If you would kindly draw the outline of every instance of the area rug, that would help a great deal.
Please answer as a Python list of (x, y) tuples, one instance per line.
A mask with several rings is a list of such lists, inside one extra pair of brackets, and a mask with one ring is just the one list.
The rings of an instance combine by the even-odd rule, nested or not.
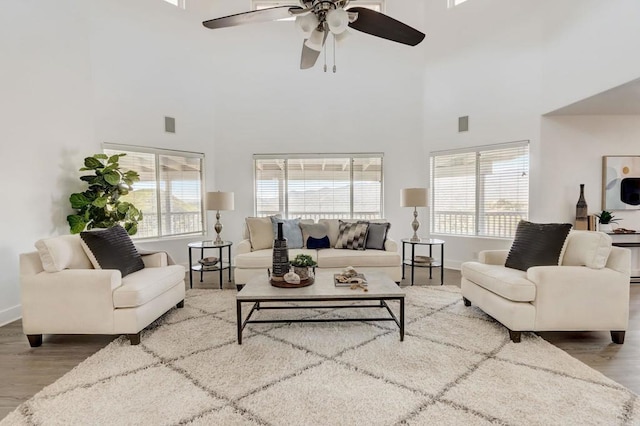
[[(189, 290), (184, 309), (173, 309), (143, 332), (141, 345), (132, 347), (124, 337), (116, 340), (10, 413), (1, 425), (128, 425), (397, 425), (540, 425), (639, 424), (640, 409), (636, 395), (535, 335), (524, 332), (521, 344), (510, 343), (506, 329), (475, 307), (464, 307), (457, 287), (406, 287), (406, 337), (402, 343), (395, 323), (370, 322), (256, 324), (246, 328), (242, 346), (236, 343), (235, 290)], [(377, 309), (262, 310), (258, 314), (263, 320), (275, 315), (289, 319), (295, 316), (318, 317), (381, 315)]]

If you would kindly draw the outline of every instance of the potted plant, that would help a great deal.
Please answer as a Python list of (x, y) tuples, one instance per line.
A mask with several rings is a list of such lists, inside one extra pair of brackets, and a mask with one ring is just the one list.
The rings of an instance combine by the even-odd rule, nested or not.
[(309, 267), (315, 267), (317, 264), (310, 255), (298, 254), (294, 259), (290, 261), (290, 265), (294, 268), (294, 272), (299, 276), (302, 281), (309, 278)]
[(81, 176), (80, 180), (88, 184), (88, 189), (79, 193), (72, 193), (69, 199), (72, 207), (77, 212), (66, 217), (72, 234), (79, 233), (85, 229), (102, 228), (108, 228), (119, 224), (123, 226), (129, 235), (134, 235), (137, 231), (137, 224), (143, 217), (142, 213), (133, 204), (119, 199), (131, 192), (133, 183), (140, 180), (138, 173), (134, 171), (122, 171), (118, 162), (119, 158), (127, 154), (115, 154), (109, 157), (105, 154), (97, 154), (84, 158), (84, 166), (78, 170), (83, 171), (93, 171), (93, 174)]
[(599, 218), (599, 230), (602, 232), (611, 232), (612, 228), (611, 224), (619, 221), (611, 212), (604, 210), (599, 214), (594, 215)]

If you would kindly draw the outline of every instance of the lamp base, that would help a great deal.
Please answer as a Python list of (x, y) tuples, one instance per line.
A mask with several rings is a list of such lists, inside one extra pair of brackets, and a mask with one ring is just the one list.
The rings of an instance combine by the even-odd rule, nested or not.
[(217, 236), (214, 242), (215, 245), (221, 245), (225, 242), (221, 239), (220, 234), (223, 228), (222, 224), (220, 222), (220, 211), (217, 211), (216, 218), (216, 222), (214, 226), (214, 229), (217, 234)]
[(409, 240), (412, 242), (420, 242), (421, 240), (419, 236), (417, 235), (417, 231), (420, 225), (420, 223), (417, 219), (418, 215), (416, 206), (415, 208), (414, 206), (414, 212), (413, 214), (414, 218), (411, 224), (413, 229), (414, 233), (411, 239)]

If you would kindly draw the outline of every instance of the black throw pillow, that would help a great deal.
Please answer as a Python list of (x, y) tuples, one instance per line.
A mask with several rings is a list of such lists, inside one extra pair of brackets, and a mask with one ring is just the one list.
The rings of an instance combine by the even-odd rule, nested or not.
[(315, 238), (311, 236), (310, 235), (307, 239), (306, 246), (309, 249), (319, 249), (330, 248), (330, 241), (328, 236), (325, 236), (321, 238)]
[(562, 224), (558, 223), (542, 224), (534, 223), (526, 221), (520, 221), (516, 230), (516, 234), (505, 263), (505, 267), (526, 271), (529, 267), (538, 266), (558, 265), (561, 252), (572, 225), (567, 223)]
[(124, 228), (118, 225), (107, 229), (91, 231), (81, 232), (81, 243), (87, 255), (96, 269), (116, 269), (120, 270), (123, 277), (144, 268), (144, 264), (130, 237)]

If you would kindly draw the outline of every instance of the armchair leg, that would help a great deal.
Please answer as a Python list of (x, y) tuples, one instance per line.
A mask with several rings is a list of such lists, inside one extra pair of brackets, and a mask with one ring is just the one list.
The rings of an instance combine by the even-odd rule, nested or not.
[(509, 334), (509, 336), (512, 342), (516, 343), (520, 343), (521, 341), (521, 332), (519, 331), (513, 331), (509, 329), (508, 328)]
[(613, 342), (617, 344), (622, 344), (624, 343), (625, 335), (625, 331), (610, 331), (611, 337)]
[(184, 306), (184, 299), (181, 301), (177, 304), (176, 303), (176, 308), (183, 308)]
[(129, 338), (131, 346), (132, 345), (139, 345), (140, 343), (141, 333), (139, 332), (135, 334), (127, 334), (128, 339)]
[(463, 296), (463, 301), (465, 306), (471, 306), (471, 301), (468, 299), (464, 297)]
[(32, 335), (26, 335), (28, 339), (29, 343), (31, 347), (37, 347), (41, 346), (43, 339), (43, 338), (42, 334), (36, 334)]

